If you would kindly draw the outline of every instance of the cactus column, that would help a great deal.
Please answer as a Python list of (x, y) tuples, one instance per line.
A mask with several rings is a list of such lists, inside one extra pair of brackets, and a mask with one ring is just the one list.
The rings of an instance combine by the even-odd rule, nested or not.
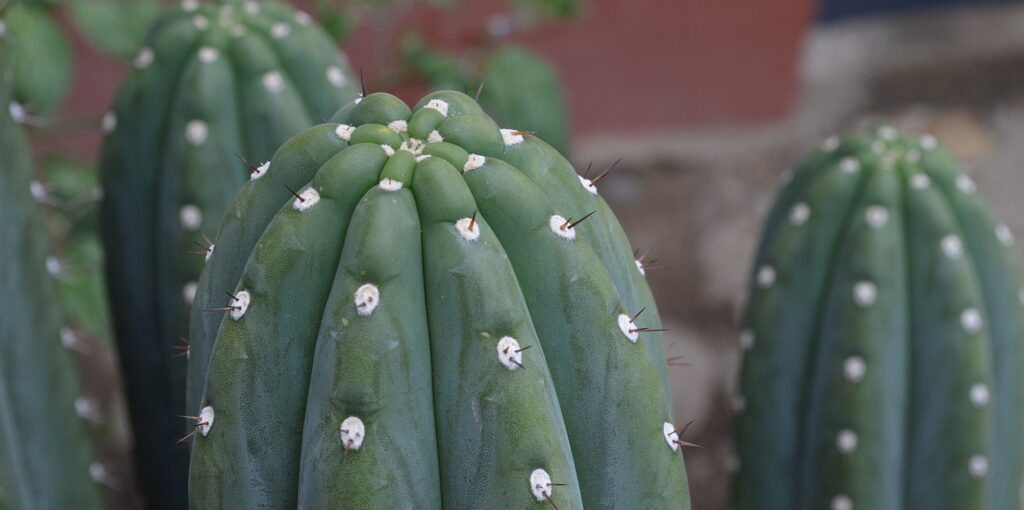
[(250, 508), (544, 508), (689, 508), (689, 498), (679, 439), (668, 404), (656, 307), (622, 230), (591, 182), (580, 178), (556, 150), (526, 133), (500, 128), (462, 93), (440, 92), (427, 96), (412, 110), (392, 95), (374, 94), (344, 107), (330, 123), (310, 128), (288, 141), (238, 194), (218, 232), (215, 250), (200, 279), (192, 321), (189, 400), (195, 426), (190, 477), (191, 505), (214, 508), (229, 504)]
[(216, 6), (187, 2), (163, 16), (132, 63), (135, 68), (124, 84), (113, 109), (103, 120), (108, 133), (103, 149), (102, 166), (105, 197), (103, 212), (108, 284), (143, 489), (151, 507), (182, 508), (185, 504), (186, 452), (173, 446), (185, 432), (176, 415), (184, 414), (184, 363), (171, 360), (176, 347), (187, 334), (187, 317), (204, 259), (215, 249), (208, 242), (234, 194), (248, 178), (249, 170), (235, 157), (242, 154), (256, 163), (269, 158), (280, 142), (316, 121), (318, 111), (329, 112), (356, 97), (346, 60), (307, 15), (274, 2), (224, 2)]
[(994, 219), (972, 182), (933, 137), (903, 138), (890, 126), (872, 132), (828, 141), (797, 170), (770, 214), (755, 265), (753, 287), (741, 346), (745, 351), (736, 432), (740, 462), (736, 491), (738, 509), (1005, 509), (1018, 507), (1022, 470), (1024, 414), (1024, 324), (1019, 283), (1009, 229)]
[(99, 474), (100, 464), (91, 465), (93, 454), (89, 432), (76, 413), (75, 405), (79, 392), (76, 367), (70, 353), (61, 346), (61, 318), (54, 284), (46, 268), (49, 236), (42, 212), (29, 190), (32, 174), (31, 150), (24, 132), (18, 124), (24, 113), (20, 105), (14, 103), (5, 46), (0, 30), (0, 69), (5, 73), (0, 78), (0, 104), (4, 108), (0, 118), (0, 295), (4, 301), (0, 330), (0, 508), (69, 508), (96, 509), (105, 507), (100, 487), (89, 476)]

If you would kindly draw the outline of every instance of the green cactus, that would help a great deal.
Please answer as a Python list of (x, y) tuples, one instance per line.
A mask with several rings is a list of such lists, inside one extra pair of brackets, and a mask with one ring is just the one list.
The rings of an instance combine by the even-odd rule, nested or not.
[(1003, 510), (1018, 507), (1022, 470), (1024, 326), (1020, 291), (1009, 228), (995, 221), (973, 182), (933, 137), (901, 137), (893, 127), (884, 126), (872, 132), (828, 141), (797, 170), (770, 214), (756, 261), (746, 329), (741, 337), (744, 356), (740, 396), (736, 399), (739, 464), (736, 492), (737, 509), (974, 509)]
[(248, 180), (248, 170), (235, 158), (239, 153), (257, 162), (270, 157), (274, 148), (290, 136), (315, 122), (319, 111), (330, 112), (357, 96), (346, 60), (307, 15), (275, 2), (221, 2), (216, 6), (187, 1), (161, 18), (133, 62), (135, 69), (123, 85), (112, 112), (103, 119), (107, 131), (101, 164), (105, 195), (102, 216), (108, 287), (133, 428), (142, 489), (152, 507), (183, 508), (186, 500), (187, 452), (173, 447), (184, 431), (177, 416), (184, 413), (185, 363), (172, 360), (175, 347), (188, 332), (188, 309), (204, 259), (213, 249), (204, 238), (212, 236), (234, 193)]
[(47, 271), (48, 235), (42, 211), (30, 193), (32, 174), (31, 151), (25, 134), (18, 124), (23, 118), (24, 110), (13, 98), (12, 83), (5, 48), (0, 47), (0, 68), (5, 70), (0, 80), (0, 102), (7, 111), (0, 118), (0, 295), (4, 298), (3, 317), (0, 321), (0, 508), (21, 508), (44, 509), (69, 508), (95, 509), (104, 507), (102, 491), (93, 478), (104, 479), (104, 466), (95, 462), (88, 429), (75, 413), (80, 404), (77, 372), (71, 354), (62, 347), (62, 320), (53, 280)]
[(428, 95), (413, 110), (391, 95), (376, 93), (342, 108), (330, 123), (310, 128), (288, 141), (236, 196), (216, 239), (217, 247), (201, 276), (192, 318), (189, 403), (195, 419), (189, 498), (193, 507), (295, 508), (542, 508), (689, 508), (679, 434), (671, 422), (662, 340), (654, 302), (620, 225), (590, 181), (579, 177), (567, 161), (537, 138), (497, 127), (467, 95), (447, 91)]

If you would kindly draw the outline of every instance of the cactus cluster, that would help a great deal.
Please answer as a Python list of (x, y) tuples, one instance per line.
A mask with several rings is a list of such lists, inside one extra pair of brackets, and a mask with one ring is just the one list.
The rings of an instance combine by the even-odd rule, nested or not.
[(107, 281), (134, 436), (141, 482), (151, 505), (179, 508), (184, 507), (187, 453), (171, 448), (183, 429), (176, 416), (184, 413), (185, 367), (171, 358), (188, 329), (188, 310), (204, 260), (215, 248), (208, 243), (235, 193), (250, 177), (235, 155), (244, 154), (256, 161), (270, 157), (275, 147), (295, 133), (315, 123), (319, 112), (331, 112), (358, 96), (346, 59), (308, 15), (276, 2), (221, 2), (211, 5), (188, 0), (164, 15), (132, 62), (134, 69), (123, 84), (112, 111), (102, 119), (106, 134), (101, 162), (105, 199), (102, 210)]
[(194, 430), (191, 435), (190, 504), (197, 508), (544, 508), (689, 508), (679, 429), (673, 424), (663, 342), (654, 301), (623, 231), (595, 187), (553, 149), (530, 134), (498, 127), (468, 95), (445, 91), (426, 96), (412, 109), (394, 96), (375, 93), (343, 107), (330, 122), (307, 129), (284, 144), (269, 163), (260, 166), (232, 203), (216, 238), (216, 248), (202, 273), (192, 313), (188, 405)]
[(769, 216), (754, 267), (752, 289), (741, 346), (745, 352), (740, 393), (736, 398), (738, 463), (736, 506), (739, 510), (856, 509), (1004, 510), (1018, 507), (1024, 456), (1021, 432), (1024, 427), (1024, 325), (1021, 307), (1024, 300), (1011, 247), (1015, 240), (1007, 227), (995, 220), (972, 181), (932, 136), (904, 137), (890, 126), (844, 138), (831, 138), (797, 169)]
[(31, 152), (26, 135), (19, 124), (24, 118), (24, 109), (14, 100), (10, 69), (7, 65), (6, 48), (0, 43), (0, 104), (4, 105), (4, 114), (0, 115), (0, 294), (3, 300), (3, 315), (0, 319), (0, 508), (79, 508), (89, 510), (104, 507), (103, 493), (93, 478), (103, 478), (105, 468), (95, 463), (88, 429), (75, 410), (82, 405), (73, 357), (62, 345), (62, 320), (53, 280), (47, 270), (48, 236), (42, 210), (33, 198)]

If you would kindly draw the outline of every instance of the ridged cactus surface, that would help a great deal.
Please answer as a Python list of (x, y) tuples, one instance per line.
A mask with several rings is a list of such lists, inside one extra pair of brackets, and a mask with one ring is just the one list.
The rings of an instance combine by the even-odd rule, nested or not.
[(244, 155), (256, 163), (269, 158), (280, 142), (317, 121), (318, 112), (331, 112), (357, 96), (347, 64), (326, 34), (305, 15), (277, 2), (222, 2), (212, 5), (191, 1), (171, 10), (159, 21), (133, 62), (134, 69), (124, 83), (112, 111), (103, 120), (108, 131), (101, 160), (105, 198), (102, 213), (108, 287), (136, 443), (138, 467), (145, 495), (153, 507), (182, 508), (185, 504), (187, 452), (173, 446), (184, 430), (176, 415), (184, 414), (185, 363), (172, 358), (188, 329), (188, 310), (205, 257), (214, 249), (208, 243), (235, 193), (249, 178), (249, 171), (235, 155)]
[(996, 221), (971, 180), (933, 137), (904, 137), (887, 125), (871, 132), (830, 140), (797, 169), (769, 216), (755, 266), (746, 328), (740, 340), (744, 355), (740, 393), (736, 400), (739, 464), (736, 493), (738, 510), (864, 509), (1001, 510), (1019, 508), (1024, 434), (1024, 328), (1021, 291), (1008, 227)]
[(22, 117), (22, 108), (13, 100), (9, 67), (5, 65), (5, 48), (0, 47), (0, 103), (4, 109), (0, 117), (0, 297), (3, 303), (0, 321), (0, 508), (27, 509), (51, 509), (78, 508), (88, 510), (105, 507), (102, 492), (92, 476), (100, 475), (100, 464), (93, 465), (93, 452), (88, 428), (76, 413), (76, 400), (79, 395), (77, 371), (71, 354), (61, 344), (62, 320), (54, 283), (47, 271), (48, 235), (44, 214), (30, 192), (32, 173), (31, 151), (25, 133), (12, 117)]
[(214, 251), (199, 282), (191, 329), (189, 410), (194, 424), (189, 502), (196, 508), (546, 508), (689, 508), (689, 498), (678, 432), (672, 420), (664, 374), (665, 358), (655, 304), (621, 227), (590, 181), (580, 177), (555, 150), (530, 135), (498, 127), (468, 96), (438, 91), (411, 108), (388, 94), (374, 94), (345, 106), (330, 123), (307, 129), (287, 142), (238, 194), (221, 226)]

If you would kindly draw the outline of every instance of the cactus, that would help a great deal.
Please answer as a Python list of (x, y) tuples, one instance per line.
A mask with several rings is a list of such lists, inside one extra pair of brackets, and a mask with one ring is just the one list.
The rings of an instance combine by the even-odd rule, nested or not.
[(249, 177), (235, 154), (244, 154), (258, 161), (270, 157), (274, 148), (296, 132), (314, 123), (319, 111), (330, 112), (357, 96), (345, 58), (306, 14), (273, 2), (222, 2), (216, 6), (187, 1), (158, 20), (147, 44), (133, 59), (134, 70), (124, 83), (112, 111), (103, 118), (106, 135), (101, 162), (105, 198), (102, 210), (103, 233), (110, 300), (136, 444), (136, 454), (142, 489), (151, 506), (183, 508), (186, 500), (187, 452), (173, 448), (183, 429), (177, 416), (184, 414), (185, 364), (172, 359), (176, 346), (188, 331), (188, 311), (203, 260), (214, 248), (207, 244), (234, 194)]
[(752, 290), (741, 345), (745, 352), (736, 426), (739, 469), (735, 494), (738, 509), (1002, 509), (1016, 508), (1022, 472), (1024, 333), (1019, 285), (1009, 229), (994, 219), (971, 180), (933, 137), (903, 137), (889, 125), (870, 132), (829, 140), (795, 172), (768, 218), (754, 269)]
[(193, 423), (189, 502), (196, 508), (217, 508), (229, 504), (244, 508), (544, 508), (689, 508), (679, 432), (671, 422), (663, 346), (654, 302), (622, 229), (590, 180), (579, 177), (558, 152), (531, 135), (498, 127), (468, 95), (444, 90), (423, 98), (412, 110), (394, 96), (376, 93), (344, 107), (331, 122), (311, 128), (290, 139), (237, 195), (219, 231), (214, 252), (202, 274), (192, 314), (189, 400)]
[(25, 134), (18, 124), (24, 117), (23, 107), (13, 100), (11, 78), (4, 48), (0, 47), (0, 69), (6, 70), (0, 78), (0, 102), (7, 110), (0, 118), (0, 295), (4, 298), (3, 317), (0, 321), (0, 508), (72, 508), (95, 509), (104, 507), (102, 492), (92, 478), (103, 476), (102, 464), (92, 464), (93, 455), (88, 428), (76, 415), (79, 393), (76, 369), (71, 355), (62, 346), (61, 329), (62, 319), (53, 282), (47, 271), (48, 235), (41, 210), (30, 192), (32, 173), (31, 151)]

